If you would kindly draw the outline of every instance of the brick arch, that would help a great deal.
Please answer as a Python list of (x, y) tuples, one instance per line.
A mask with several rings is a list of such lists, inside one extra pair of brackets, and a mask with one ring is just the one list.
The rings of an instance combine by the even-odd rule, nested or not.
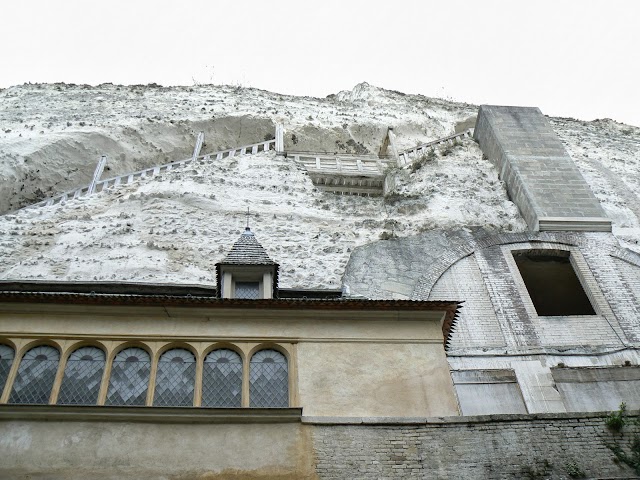
[(640, 258), (635, 257), (630, 250), (602, 243), (596, 239), (586, 238), (582, 232), (521, 232), (517, 233), (509, 233), (491, 234), (473, 239), (465, 242), (461, 240), (436, 262), (430, 265), (427, 271), (416, 284), (412, 293), (411, 298), (415, 300), (427, 300), (434, 286), (446, 271), (459, 261), (481, 250), (499, 245), (535, 242), (547, 242), (576, 247), (587, 246), (597, 246), (603, 253), (625, 260), (640, 266)]

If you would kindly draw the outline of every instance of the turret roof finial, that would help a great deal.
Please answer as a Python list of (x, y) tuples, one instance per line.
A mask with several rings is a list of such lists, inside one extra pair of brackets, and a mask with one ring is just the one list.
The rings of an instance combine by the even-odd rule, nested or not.
[(250, 218), (250, 211), (249, 206), (247, 206), (246, 219), (246, 224), (245, 233), (244, 231), (243, 235), (248, 235), (252, 234), (250, 228), (249, 224)]

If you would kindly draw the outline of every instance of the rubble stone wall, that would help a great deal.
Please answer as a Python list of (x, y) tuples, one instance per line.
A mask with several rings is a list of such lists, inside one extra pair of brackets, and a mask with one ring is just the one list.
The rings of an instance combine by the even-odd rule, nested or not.
[(630, 467), (619, 461), (608, 446), (618, 444), (629, 454), (630, 443), (640, 431), (639, 425), (626, 425), (619, 434), (607, 428), (605, 413), (577, 416), (565, 414), (529, 415), (502, 415), (445, 419), (438, 422), (408, 425), (315, 425), (312, 435), (317, 461), (316, 470), (319, 477), (329, 479), (400, 478), (461, 479), (495, 479), (528, 478), (567, 479), (581, 470), (588, 478), (640, 478)]

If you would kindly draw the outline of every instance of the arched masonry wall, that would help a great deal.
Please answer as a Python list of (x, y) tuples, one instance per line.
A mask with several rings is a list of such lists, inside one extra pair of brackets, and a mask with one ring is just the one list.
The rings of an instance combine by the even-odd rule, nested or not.
[[(620, 347), (640, 346), (640, 277), (640, 255), (620, 247), (614, 236), (609, 233), (579, 232), (528, 232), (494, 234), (481, 230), (433, 231), (412, 237), (377, 242), (360, 247), (353, 252), (346, 268), (343, 283), (351, 295), (360, 295), (370, 298), (387, 298), (425, 300), (432, 298), (431, 291), (445, 272), (462, 259), (474, 255), (497, 315), (496, 305), (498, 296), (506, 303), (500, 306), (506, 315), (527, 319), (525, 307), (515, 302), (510, 310), (508, 303), (518, 290), (504, 255), (489, 247), (517, 244), (531, 244), (533, 248), (539, 248), (544, 242), (556, 244), (580, 254), (585, 260), (585, 271), (590, 271), (594, 282), (594, 289), (598, 289), (606, 299), (602, 307), (620, 338)], [(526, 349), (539, 344), (536, 333), (526, 322), (519, 325), (514, 322), (510, 329), (503, 328), (502, 335), (514, 335), (518, 338), (512, 344)], [(469, 299), (451, 297), (447, 299), (464, 301)], [(477, 272), (470, 277), (478, 279)], [(500, 343), (493, 337), (492, 343)]]
[[(494, 234), (478, 231), (430, 232), (411, 238), (378, 242), (355, 251), (347, 267), (345, 282), (352, 294), (372, 295), (377, 298), (410, 298), (418, 300), (455, 300), (464, 302), (447, 341), (447, 357), (463, 415), (505, 413), (533, 413), (600, 410), (615, 408), (624, 400), (632, 408), (640, 407), (640, 255), (619, 247), (617, 240), (609, 233), (555, 232), (527, 232), (511, 234)], [(537, 314), (512, 255), (513, 250), (562, 251), (569, 253), (574, 269), (597, 314), (545, 317)]]

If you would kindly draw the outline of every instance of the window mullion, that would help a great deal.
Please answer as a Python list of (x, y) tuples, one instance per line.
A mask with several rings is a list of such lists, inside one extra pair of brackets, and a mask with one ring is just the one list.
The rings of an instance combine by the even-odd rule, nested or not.
[(146, 406), (152, 406), (155, 392), (158, 363), (160, 356), (157, 349), (153, 349), (156, 350), (153, 352), (151, 368), (146, 401)]
[(202, 386), (203, 368), (203, 364), (204, 358), (199, 351), (196, 357), (196, 359), (195, 385), (194, 386), (194, 401), (193, 405), (196, 407), (200, 407), (202, 403)]
[(67, 361), (72, 352), (68, 346), (63, 352), (60, 357), (60, 361), (58, 363), (58, 369), (53, 384), (49, 401), (49, 405), (55, 405), (57, 402), (63, 379)]
[(98, 396), (97, 405), (104, 405), (106, 401), (111, 374), (113, 362), (115, 355), (115, 349), (112, 344), (106, 346), (107, 350), (105, 363), (101, 385), (100, 390)]
[(250, 400), (249, 396), (250, 388), (250, 374), (249, 370), (250, 366), (249, 358), (248, 357), (243, 360), (242, 392), (241, 403), (242, 408), (248, 408), (250, 405)]

